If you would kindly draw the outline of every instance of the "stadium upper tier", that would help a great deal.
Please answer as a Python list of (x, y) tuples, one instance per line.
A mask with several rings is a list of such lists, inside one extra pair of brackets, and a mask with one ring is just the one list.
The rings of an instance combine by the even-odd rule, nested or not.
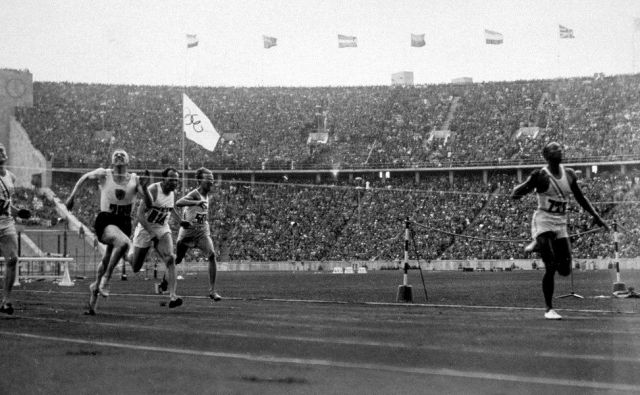
[[(540, 160), (541, 147), (552, 139), (567, 145), (567, 160), (605, 161), (640, 158), (640, 75), (455, 85), (290, 88), (280, 87), (233, 88), (229, 87), (189, 87), (187, 94), (210, 118), (224, 138), (212, 154), (187, 139), (185, 159), (189, 168), (236, 169), (373, 168), (385, 167), (394, 168), (465, 166), (501, 163), (515, 164)], [(181, 156), (182, 116), (182, 88), (162, 86), (129, 86), (71, 83), (35, 82), (34, 87), (34, 108), (17, 108), (16, 115), (29, 134), (34, 145), (54, 161), (54, 167), (92, 167), (104, 164), (113, 148), (122, 147), (129, 152), (135, 166), (153, 168), (176, 164)], [(329, 139), (327, 144), (307, 144), (307, 135), (325, 121)], [(537, 133), (518, 133), (521, 127), (533, 126)], [(437, 130), (450, 130), (450, 134), (431, 135)]]

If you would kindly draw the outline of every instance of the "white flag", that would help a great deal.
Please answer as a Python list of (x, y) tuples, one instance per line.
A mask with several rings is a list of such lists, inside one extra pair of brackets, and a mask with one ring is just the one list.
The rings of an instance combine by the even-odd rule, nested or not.
[(183, 129), (186, 137), (209, 151), (214, 151), (220, 136), (206, 115), (191, 101), (186, 94), (183, 94)]

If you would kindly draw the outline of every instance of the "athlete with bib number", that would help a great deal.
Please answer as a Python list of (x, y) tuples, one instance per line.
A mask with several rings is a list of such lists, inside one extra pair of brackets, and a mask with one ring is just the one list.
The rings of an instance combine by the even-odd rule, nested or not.
[(96, 281), (90, 285), (90, 298), (86, 314), (95, 316), (98, 296), (109, 297), (109, 284), (113, 271), (119, 260), (125, 256), (131, 245), (130, 237), (132, 225), (132, 208), (138, 194), (142, 195), (149, 206), (151, 201), (146, 189), (147, 178), (128, 172), (129, 156), (124, 150), (119, 149), (114, 151), (112, 155), (112, 167), (108, 169), (99, 168), (84, 174), (80, 177), (66, 201), (66, 206), (69, 211), (73, 208), (75, 195), (86, 180), (97, 180), (100, 188), (100, 211), (96, 218), (94, 226), (97, 238), (100, 242), (107, 245), (105, 253), (97, 268)]
[[(175, 206), (183, 208), (183, 216), (177, 240), (176, 253), (176, 265), (181, 263), (189, 248), (199, 248), (208, 259), (209, 265), (209, 298), (215, 301), (219, 301), (223, 298), (215, 291), (215, 285), (217, 269), (216, 255), (211, 237), (209, 221), (209, 193), (213, 185), (214, 180), (212, 172), (205, 168), (199, 168), (196, 172), (196, 176), (199, 186), (177, 201)], [(167, 286), (167, 282), (164, 278), (160, 286), (160, 290), (165, 290)]]
[(560, 320), (561, 316), (553, 309), (552, 302), (554, 290), (554, 276), (556, 272), (563, 276), (568, 276), (571, 272), (571, 247), (567, 230), (567, 217), (566, 212), (568, 200), (571, 194), (584, 210), (591, 214), (594, 218), (594, 223), (609, 230), (609, 226), (605, 223), (584, 195), (577, 182), (577, 177), (573, 169), (564, 167), (561, 163), (563, 158), (562, 146), (554, 141), (545, 146), (542, 152), (543, 156), (547, 162), (547, 166), (534, 171), (525, 182), (515, 187), (511, 195), (512, 199), (519, 199), (531, 192), (535, 191), (537, 195), (538, 205), (532, 219), (532, 235), (534, 242), (527, 247), (526, 251), (538, 250), (545, 265), (545, 272), (542, 282), (542, 288), (546, 306), (545, 319)]
[(151, 205), (147, 205), (144, 201), (140, 206), (137, 213), (138, 223), (135, 229), (133, 241), (133, 252), (129, 259), (131, 263), (134, 273), (139, 272), (144, 262), (149, 249), (153, 245), (161, 259), (165, 264), (167, 271), (168, 284), (170, 295), (169, 308), (174, 308), (182, 305), (183, 301), (176, 294), (176, 274), (172, 235), (169, 225), (169, 220), (172, 215), (179, 216), (174, 212), (175, 196), (174, 192), (178, 185), (179, 172), (174, 168), (168, 167), (162, 173), (162, 181), (149, 185), (148, 190), (151, 200)]

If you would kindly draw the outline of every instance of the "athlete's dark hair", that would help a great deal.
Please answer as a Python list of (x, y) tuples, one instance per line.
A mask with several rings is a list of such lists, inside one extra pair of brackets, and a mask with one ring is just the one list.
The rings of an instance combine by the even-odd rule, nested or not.
[(166, 178), (168, 177), (170, 172), (173, 171), (179, 176), (179, 173), (176, 168), (172, 167), (167, 167), (167, 168), (163, 170), (161, 174), (162, 178)]
[(203, 167), (196, 169), (196, 179), (199, 180), (203, 179), (204, 174), (212, 174), (212, 172), (208, 169)]

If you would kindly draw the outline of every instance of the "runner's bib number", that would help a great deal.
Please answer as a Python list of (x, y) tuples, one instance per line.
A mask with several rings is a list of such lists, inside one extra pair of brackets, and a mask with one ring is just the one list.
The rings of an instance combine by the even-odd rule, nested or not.
[(561, 201), (557, 201), (552, 199), (548, 199), (549, 206), (547, 210), (548, 212), (552, 213), (556, 213), (563, 214), (566, 212), (567, 202)]

